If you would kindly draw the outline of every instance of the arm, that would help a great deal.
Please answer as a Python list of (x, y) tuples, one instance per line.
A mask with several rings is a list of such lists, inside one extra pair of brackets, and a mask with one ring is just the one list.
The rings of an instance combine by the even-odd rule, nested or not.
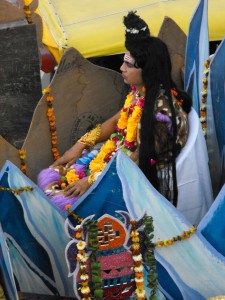
[[(64, 153), (62, 157), (55, 161), (51, 166), (51, 167), (55, 167), (61, 165), (67, 164), (67, 167), (71, 166), (81, 155), (83, 150), (88, 147), (88, 146), (81, 142), (77, 141), (71, 148)], [(101, 132), (98, 138), (96, 139), (95, 144), (99, 142), (101, 142), (107, 140), (114, 131), (118, 120), (120, 115), (120, 111), (118, 113), (109, 119), (104, 122), (101, 126)]]
[[(64, 195), (67, 197), (73, 197), (77, 196), (80, 197), (87, 191), (90, 186), (95, 180), (94, 179), (92, 183), (88, 180), (88, 176), (83, 178), (67, 186), (64, 190)], [(114, 132), (116, 124), (117, 124), (119, 116), (120, 116), (120, 112), (119, 112), (111, 118), (104, 122), (101, 126), (101, 132), (99, 136), (96, 141), (97, 142), (95, 143), (104, 141), (109, 138), (112, 133)], [(72, 163), (75, 159), (74, 160), (75, 150), (78, 149), (85, 149), (85, 145), (79, 142), (77, 142), (72, 148), (65, 153), (65, 156), (69, 151), (71, 156), (73, 156), (73, 159), (66, 165), (72, 164)]]
[(115, 128), (117, 124), (120, 114), (120, 110), (119, 112), (109, 119), (102, 123), (101, 128), (101, 133), (99, 137), (96, 142), (96, 143), (106, 141), (115, 130)]

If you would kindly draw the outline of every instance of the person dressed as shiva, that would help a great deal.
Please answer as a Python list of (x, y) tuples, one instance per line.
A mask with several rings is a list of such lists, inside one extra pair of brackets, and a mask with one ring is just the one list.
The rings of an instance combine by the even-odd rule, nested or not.
[[(41, 171), (38, 177), (38, 184), (56, 205), (64, 211), (67, 204), (72, 204), (85, 193), (88, 189), (97, 179), (115, 153), (120, 150), (129, 156), (139, 167), (153, 186), (172, 203), (176, 206), (178, 193), (176, 175), (176, 158), (187, 141), (188, 133), (188, 114), (191, 109), (192, 101), (188, 94), (183, 91), (178, 90), (171, 77), (171, 61), (167, 47), (159, 38), (151, 36), (148, 24), (135, 13), (131, 11), (124, 17), (125, 33), (125, 44), (126, 50), (123, 63), (120, 69), (125, 83), (130, 85), (130, 91), (125, 100), (124, 107), (115, 115), (87, 133), (82, 137), (68, 150), (48, 168)], [(103, 143), (98, 151), (96, 147), (98, 143)]]

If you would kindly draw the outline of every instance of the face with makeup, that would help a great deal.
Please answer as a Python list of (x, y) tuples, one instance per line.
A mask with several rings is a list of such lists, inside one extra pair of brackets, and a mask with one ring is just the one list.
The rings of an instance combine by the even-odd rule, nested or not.
[(120, 69), (122, 73), (122, 77), (123, 77), (125, 83), (131, 85), (135, 85), (137, 89), (137, 90), (141, 90), (142, 86), (144, 85), (142, 77), (142, 69), (137, 66), (135, 61), (133, 57), (131, 56), (129, 51), (127, 51), (124, 56), (123, 63)]

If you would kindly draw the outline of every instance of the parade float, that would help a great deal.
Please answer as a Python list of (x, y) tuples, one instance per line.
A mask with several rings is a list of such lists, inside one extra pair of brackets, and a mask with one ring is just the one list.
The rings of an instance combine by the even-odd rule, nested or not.
[[(118, 152), (110, 162), (99, 178), (81, 198), (64, 212), (60, 211), (35, 184), (38, 173), (68, 148), (95, 124), (108, 118), (122, 107), (124, 96), (127, 90), (119, 73), (93, 64), (85, 58), (86, 54), (81, 53), (72, 46), (61, 51), (63, 47), (59, 46), (59, 61), (48, 90), (51, 95), (44, 93), (35, 107), (30, 126), (24, 142), (20, 149), (1, 136), (0, 209), (1, 235), (1, 283), (8, 299), (18, 299), (21, 295), (28, 299), (39, 295), (51, 299), (70, 298), (79, 299), (205, 299), (225, 294), (225, 276), (224, 219), (225, 193), (222, 176), (224, 146), (224, 121), (220, 113), (224, 112), (224, 41), (222, 40), (205, 72), (195, 71), (208, 79), (204, 96), (207, 109), (203, 115), (193, 110), (190, 115), (190, 136), (186, 147), (177, 160), (177, 171), (180, 175), (178, 184), (181, 194), (177, 209), (154, 189), (134, 163), (123, 153)], [(180, 48), (177, 52), (170, 46), (171, 57), (176, 61), (181, 57), (179, 66), (173, 69), (176, 79), (181, 85), (186, 41), (185, 34), (179, 30), (171, 19), (167, 17), (158, 35), (170, 44), (166, 32), (172, 28), (180, 38)], [(215, 200), (212, 205), (212, 192), (208, 157), (210, 153), (218, 160), (222, 170), (217, 170), (217, 191)], [(207, 1), (200, 1), (198, 6), (193, 17), (197, 15), (205, 25), (204, 10)], [(38, 4), (34, 1), (30, 11), (26, 6), (26, 16), (31, 24), (21, 25), (35, 27), (31, 19)], [(190, 66), (189, 83), (195, 93), (197, 75)], [(49, 106), (54, 110), (55, 123), (51, 123), (48, 113)], [(182, 170), (189, 168), (191, 163), (193, 166), (188, 178), (182, 176)], [(218, 152), (208, 153), (205, 140), (208, 133), (207, 148)], [(189, 60), (191, 66), (197, 64), (193, 58)], [(61, 5), (58, 1), (51, 1), (51, 8), (53, 4)], [(32, 51), (37, 51), (41, 44), (37, 44)], [(23, 2), (15, 1), (12, 5), (17, 6)], [(45, 1), (40, 1), (40, 13)], [(135, 3), (126, 9), (137, 8)], [(30, 92), (36, 87), (30, 85)], [(192, 50), (192, 56), (196, 57), (196, 53)], [(122, 47), (115, 51), (124, 51)], [(192, 39), (189, 35), (187, 43)]]

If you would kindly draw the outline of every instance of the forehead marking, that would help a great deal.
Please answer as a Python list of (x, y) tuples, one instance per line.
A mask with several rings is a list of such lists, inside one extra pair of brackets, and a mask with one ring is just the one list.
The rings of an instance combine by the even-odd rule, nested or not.
[(133, 56), (132, 58), (129, 54), (125, 53), (124, 57), (124, 61), (128, 62), (132, 64), (135, 64), (135, 59), (134, 61)]

